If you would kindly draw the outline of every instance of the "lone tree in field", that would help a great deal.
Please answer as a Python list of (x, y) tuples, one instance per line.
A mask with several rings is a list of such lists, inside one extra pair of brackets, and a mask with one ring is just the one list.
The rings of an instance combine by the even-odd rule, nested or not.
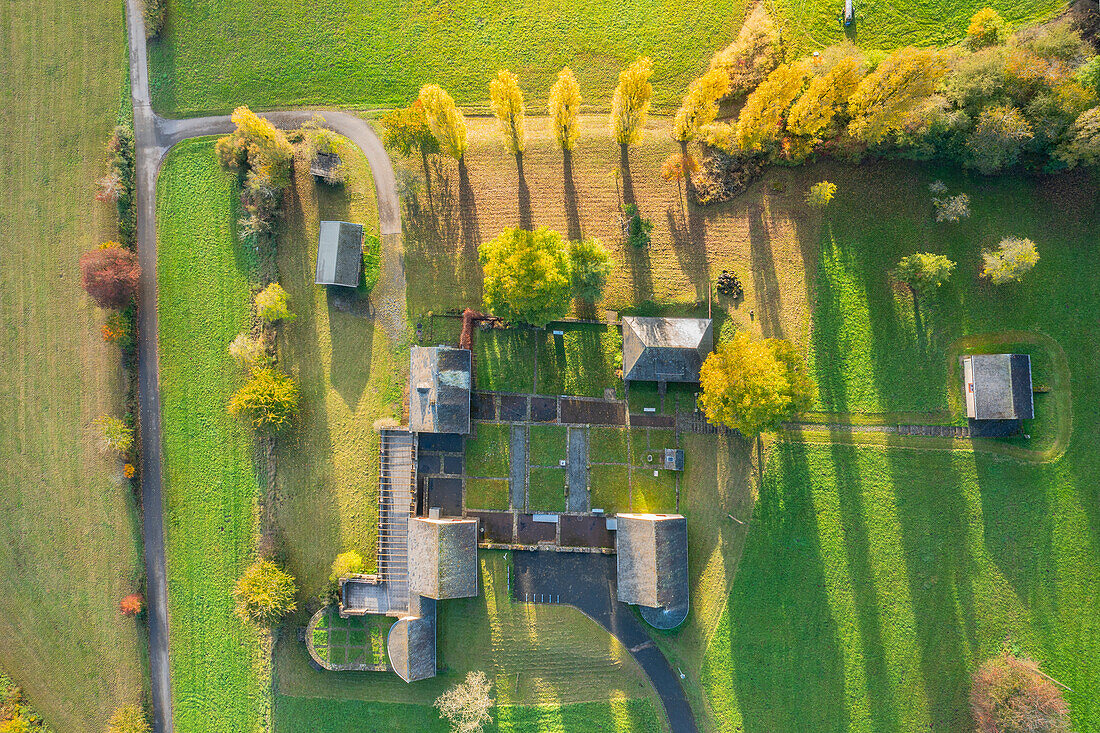
[(259, 560), (250, 565), (236, 584), (233, 593), (236, 604), (236, 613), (240, 618), (261, 625), (269, 625), (275, 623), (282, 617), (296, 608), (295, 596), (297, 589), (294, 578), (269, 560)]
[(974, 50), (993, 45), (1001, 45), (1007, 40), (1009, 33), (1008, 25), (999, 14), (991, 8), (985, 7), (975, 13), (972, 17), (968, 26), (966, 40), (968, 47)]
[(151, 729), (144, 712), (138, 705), (128, 705), (116, 709), (109, 721), (106, 733), (150, 733)]
[(996, 250), (987, 250), (983, 252), (983, 263), (982, 276), (987, 278), (994, 284), (998, 285), (1018, 281), (1037, 264), (1039, 257), (1035, 243), (1030, 239), (1015, 237), (1006, 237), (999, 244)]
[(418, 99), (408, 107), (394, 110), (382, 117), (383, 131), (383, 141), (386, 147), (404, 157), (419, 155), (425, 180), (426, 191), (430, 205), (431, 199), (431, 177), (428, 156), (439, 154), (441, 148), (428, 123), (423, 104)]
[(698, 402), (711, 423), (725, 425), (750, 438), (775, 428), (798, 413), (806, 410), (811, 406), (814, 394), (814, 385), (807, 373), (804, 362), (791, 342), (780, 339), (753, 340), (746, 332), (737, 332), (731, 340), (721, 345), (703, 363), (700, 376), (702, 392)]
[(134, 431), (121, 419), (104, 415), (92, 422), (101, 432), (104, 448), (116, 452), (124, 458), (134, 446)]
[(279, 320), (292, 320), (295, 316), (289, 311), (289, 295), (278, 282), (273, 282), (256, 295), (255, 302), (257, 313), (262, 320), (268, 323), (272, 323)]
[(131, 593), (121, 599), (119, 605), (120, 612), (125, 616), (135, 616), (143, 611), (145, 606), (145, 598), (139, 593)]
[(984, 108), (979, 115), (976, 126), (967, 139), (967, 146), (971, 155), (971, 164), (980, 172), (988, 175), (1002, 170), (1015, 164), (1024, 145), (1035, 136), (1030, 125), (1017, 108), (1010, 106), (992, 105)]
[(588, 238), (583, 240), (570, 242), (568, 248), (573, 293), (575, 297), (589, 304), (599, 301), (613, 267), (610, 254), (597, 238)]
[(522, 91), (519, 86), (517, 76), (508, 70), (500, 70), (495, 78), (490, 81), (490, 107), (497, 119), (502, 134), (511, 153), (516, 156), (518, 169), (522, 172), (522, 157), (525, 147), (526, 138), (525, 121), (525, 107)]
[(984, 663), (974, 674), (970, 695), (970, 705), (978, 733), (1070, 733), (1070, 724), (1067, 706), (1060, 691), (1049, 681), (1041, 676), (1036, 663), (1030, 660), (1017, 658), (1006, 652)]
[(881, 143), (892, 132), (900, 128), (910, 113), (930, 96), (941, 78), (947, 73), (948, 65), (943, 53), (935, 49), (905, 47), (893, 52), (872, 72), (863, 78), (848, 101), (848, 112), (851, 118), (848, 127), (848, 133), (857, 140), (870, 145)]
[(686, 186), (691, 186), (691, 177), (699, 168), (697, 161), (690, 154), (682, 153), (671, 153), (662, 164), (660, 171), (661, 178), (666, 181), (677, 181), (678, 197), (682, 216), (686, 221), (686, 214), (684, 192), (681, 182), (686, 182)]
[(619, 82), (612, 99), (610, 119), (610, 131), (620, 146), (620, 163), (624, 183), (623, 200), (626, 205), (635, 203), (629, 167), (629, 146), (640, 141), (650, 105), (652, 93), (652, 86), (649, 80), (652, 74), (652, 61), (647, 57), (639, 57), (633, 64), (619, 74)]
[(578, 117), (581, 101), (581, 96), (578, 82), (570, 68), (563, 67), (549, 92), (548, 109), (553, 125), (554, 138), (568, 158), (574, 147), (579, 136)]
[(251, 379), (232, 396), (228, 405), (228, 412), (235, 416), (241, 414), (248, 416), (256, 429), (270, 433), (277, 432), (289, 426), (297, 414), (299, 398), (299, 389), (297, 383), (287, 375), (272, 367), (264, 367), (253, 371)]
[(107, 308), (121, 309), (129, 305), (137, 290), (141, 270), (135, 253), (114, 242), (107, 242), (96, 249), (82, 255), (79, 262), (82, 286), (85, 290), (100, 307)]
[(460, 171), (464, 171), (464, 155), (468, 147), (467, 129), (464, 117), (455, 104), (454, 99), (438, 85), (430, 84), (421, 87), (418, 100), (422, 106), (428, 126), (443, 151), (458, 162)]
[(900, 261), (895, 271), (895, 276), (909, 287), (914, 298), (937, 289), (948, 280), (956, 266), (955, 262), (942, 255), (930, 253), (917, 253), (903, 257)]
[(487, 678), (484, 672), (474, 671), (467, 674), (464, 682), (455, 685), (438, 697), (433, 705), (440, 710), (440, 717), (449, 721), (454, 733), (480, 733), (487, 724), (492, 722), (492, 717), (489, 712), (494, 703), (491, 693), (492, 684)]
[(807, 204), (816, 209), (823, 209), (834, 199), (837, 189), (837, 185), (827, 181), (821, 181), (811, 186), (805, 198)]
[(504, 229), (498, 237), (479, 246), (479, 257), (484, 273), (483, 298), (489, 312), (502, 318), (541, 327), (566, 315), (570, 305), (572, 286), (568, 250), (560, 233), (541, 227), (534, 232), (510, 228)]

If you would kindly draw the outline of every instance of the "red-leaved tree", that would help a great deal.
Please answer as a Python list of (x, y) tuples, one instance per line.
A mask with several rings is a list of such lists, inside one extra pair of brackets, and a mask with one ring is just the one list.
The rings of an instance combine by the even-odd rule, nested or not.
[(1068, 708), (1059, 690), (1039, 673), (1037, 664), (1031, 660), (1017, 658), (1006, 652), (985, 662), (974, 675), (971, 691), (971, 707), (977, 729), (981, 733), (1069, 733)]
[(109, 242), (99, 248), (86, 253), (80, 259), (82, 285), (86, 291), (100, 307), (121, 309), (126, 307), (136, 292), (141, 271), (135, 254), (131, 251), (123, 248), (116, 243)]
[(144, 599), (142, 595), (138, 593), (133, 593), (122, 598), (119, 604), (119, 608), (121, 613), (126, 616), (135, 616), (143, 610), (144, 606)]

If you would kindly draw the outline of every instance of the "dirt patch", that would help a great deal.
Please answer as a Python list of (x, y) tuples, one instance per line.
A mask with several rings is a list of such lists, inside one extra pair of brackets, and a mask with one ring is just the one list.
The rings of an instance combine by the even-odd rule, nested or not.
[(557, 535), (557, 525), (553, 523), (535, 522), (532, 514), (519, 514), (516, 535), (516, 542), (520, 544), (533, 545), (543, 542), (555, 542)]
[(676, 424), (676, 420), (675, 416), (669, 415), (662, 415), (654, 413), (644, 413), (638, 414), (632, 413), (630, 416), (630, 423), (632, 427), (669, 428), (675, 428)]
[(534, 422), (556, 422), (558, 418), (558, 409), (557, 398), (549, 397), (531, 397), (531, 420)]
[(475, 393), (471, 401), (471, 417), (475, 420), (496, 420), (496, 402), (495, 395), (487, 393)]
[(624, 403), (572, 398), (562, 398), (560, 404), (560, 422), (576, 424), (613, 425), (626, 425), (626, 409)]
[(479, 532), (481, 541), (507, 544), (512, 542), (513, 514), (509, 512), (468, 511), (465, 516), (478, 518), (480, 522)]
[(598, 516), (574, 516), (564, 515), (559, 517), (560, 527), (560, 545), (564, 547), (588, 547), (615, 548), (615, 538), (613, 533), (606, 529), (606, 517)]
[(523, 421), (527, 419), (527, 397), (523, 395), (499, 395), (499, 419), (502, 421)]

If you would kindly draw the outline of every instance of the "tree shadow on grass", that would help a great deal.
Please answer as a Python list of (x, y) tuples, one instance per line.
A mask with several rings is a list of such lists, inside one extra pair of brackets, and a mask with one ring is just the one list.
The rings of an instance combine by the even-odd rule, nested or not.
[(689, 208), (687, 221), (677, 215), (677, 208), (669, 207), (665, 211), (675, 253), (681, 269), (692, 284), (696, 292), (696, 299), (701, 301), (706, 300), (709, 283), (709, 264), (705, 244), (705, 224), (703, 216), (694, 210)]
[(623, 248), (624, 258), (630, 271), (634, 306), (653, 300), (654, 295), (652, 275), (651, 256), (648, 247), (637, 248), (624, 243)]
[(766, 338), (787, 338), (782, 323), (782, 297), (776, 272), (769, 228), (764, 216), (764, 206), (758, 203), (752, 203), (747, 210), (749, 225), (750, 253), (750, 265), (754, 284), (755, 300), (762, 332)]
[(777, 465), (766, 474), (754, 514), (753, 523), (729, 598), (730, 628), (730, 664), (735, 671), (734, 682), (745, 731), (752, 733), (801, 730), (842, 731), (848, 727), (844, 681), (844, 662), (839, 649), (837, 629), (825, 588), (826, 584), (811, 489), (812, 482), (803, 444), (781, 444), (771, 458)]
[(528, 231), (532, 231), (534, 227), (530, 193), (524, 172), (523, 157), (523, 153), (517, 153), (516, 156), (518, 187), (518, 196), (519, 228)]
[(637, 203), (635, 197), (633, 186), (630, 164), (630, 146), (620, 144), (620, 169), (622, 185), (622, 202), (624, 206), (632, 205)]
[(567, 221), (567, 236), (572, 241), (580, 241), (582, 237), (582, 231), (579, 213), (577, 194), (573, 173), (573, 153), (569, 150), (563, 150), (563, 159), (564, 193), (565, 210)]
[(364, 306), (369, 306), (369, 301), (356, 295), (353, 290), (330, 286), (327, 293), (329, 332), (331, 344), (331, 355), (330, 380), (333, 387), (341, 397), (350, 411), (354, 412), (369, 381), (373, 350), (374, 323)]

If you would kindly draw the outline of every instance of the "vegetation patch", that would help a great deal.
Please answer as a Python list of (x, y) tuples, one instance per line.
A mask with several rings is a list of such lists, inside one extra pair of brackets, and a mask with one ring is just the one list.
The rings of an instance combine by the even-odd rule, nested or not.
[(531, 393), (533, 382), (535, 331), (522, 327), (477, 330), (473, 337), (477, 390)]
[(322, 614), (318, 621), (309, 628), (311, 648), (321, 662), (336, 668), (343, 666), (352, 668), (383, 667), (389, 664), (386, 650), (386, 637), (395, 619), (385, 616), (362, 616), (341, 618), (334, 607), (329, 606)]
[(567, 428), (563, 426), (543, 425), (535, 425), (530, 427), (529, 438), (529, 462), (531, 466), (559, 466), (559, 461), (566, 459), (567, 441)]
[(466, 438), (466, 475), (474, 477), (505, 477), (509, 476), (510, 436), (510, 426), (476, 423), (472, 435)]
[(628, 429), (622, 428), (594, 427), (590, 428), (589, 437), (589, 463), (628, 463)]
[(677, 448), (678, 442), (675, 432), (671, 430), (659, 429), (640, 429), (634, 428), (631, 442), (632, 458), (632, 465), (653, 468), (659, 468), (663, 466), (665, 448)]
[(508, 510), (510, 505), (509, 480), (503, 479), (467, 478), (465, 482), (465, 505), (467, 509), (498, 510)]
[(631, 493), (631, 511), (645, 513), (675, 513), (677, 508), (676, 485), (677, 472), (660, 469), (642, 468), (633, 470)]
[(626, 466), (608, 466), (594, 465), (589, 467), (590, 507), (602, 509), (609, 514), (630, 511), (630, 469)]
[(528, 486), (528, 511), (565, 512), (566, 500), (565, 496), (566, 474), (564, 468), (556, 467), (539, 467), (533, 466), (529, 469)]
[[(565, 394), (603, 398), (607, 389), (614, 390), (615, 396), (620, 399), (624, 392), (623, 380), (615, 374), (621, 368), (622, 338), (618, 327), (594, 324), (559, 324), (550, 324), (546, 331), (539, 334), (538, 347), (538, 393), (553, 395)], [(554, 336), (551, 330), (563, 330), (564, 336)]]
[(158, 182), (158, 303), (164, 458), (164, 490), (170, 647), (175, 724), (180, 731), (241, 731), (263, 725), (264, 691), (259, 672), (260, 647), (257, 629), (234, 615), (233, 585), (254, 556), (260, 479), (253, 464), (253, 439), (245, 423), (228, 416), (225, 404), (243, 379), (226, 348), (238, 333), (248, 329), (251, 317), (249, 274), (238, 253), (233, 230), (236, 214), (233, 179), (220, 169), (210, 141), (187, 141), (176, 148), (165, 163)]

